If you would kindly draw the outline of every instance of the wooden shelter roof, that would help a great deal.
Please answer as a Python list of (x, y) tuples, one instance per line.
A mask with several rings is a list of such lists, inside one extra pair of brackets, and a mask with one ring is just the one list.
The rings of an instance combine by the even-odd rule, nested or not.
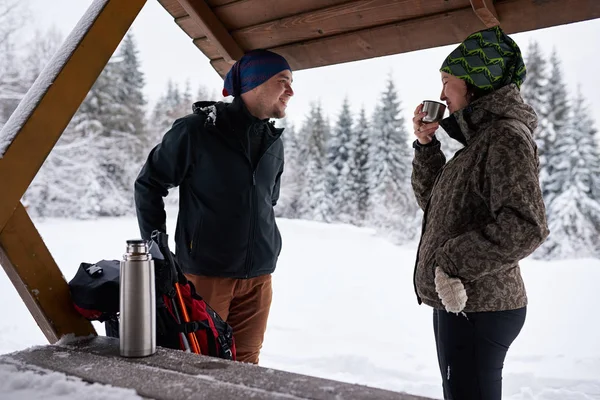
[(301, 0), (158, 0), (195, 44), (206, 56), (219, 74), (224, 77), (234, 61), (246, 51), (258, 48), (270, 49), (286, 57), (293, 69), (298, 70), (418, 50), (461, 42), (470, 33), (499, 23), (508, 34), (586, 20), (600, 17), (600, 0)]
[[(507, 33), (511, 33), (542, 28), (600, 17), (600, 0), (445, 0), (158, 0), (207, 57), (217, 72), (223, 76), (244, 51), (259, 48), (271, 49), (285, 56), (294, 70), (298, 70), (429, 48), (459, 42), (474, 31), (500, 23)], [(20, 200), (45, 160), (144, 5), (148, 0), (94, 0), (76, 27), (38, 78), (0, 132), (0, 180), (3, 190), (0, 199), (0, 263), (49, 342), (54, 343), (67, 334), (85, 336), (96, 333), (94, 327), (73, 308), (67, 282)], [(595, 38), (583, 38), (593, 47)]]

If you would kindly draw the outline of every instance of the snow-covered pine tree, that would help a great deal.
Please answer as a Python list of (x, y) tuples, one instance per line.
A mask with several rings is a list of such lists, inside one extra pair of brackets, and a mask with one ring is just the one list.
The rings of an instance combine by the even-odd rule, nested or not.
[(99, 153), (101, 166), (98, 177), (105, 185), (110, 184), (122, 194), (102, 197), (100, 193), (98, 214), (111, 216), (129, 214), (134, 211), (133, 196), (133, 185), (147, 152), (149, 140), (145, 122), (145, 108), (146, 102), (143, 95), (144, 79), (140, 66), (136, 45), (132, 35), (128, 34), (124, 39), (117, 53), (109, 62), (96, 82), (90, 93), (92, 102), (89, 112), (94, 113), (103, 126), (101, 146)]
[(41, 204), (42, 198), (33, 195), (29, 196), (30, 207), (43, 216), (67, 216), (79, 218), (133, 214), (133, 182), (139, 170), (147, 149), (143, 144), (146, 136), (144, 119), (145, 115), (144, 100), (141, 91), (143, 87), (143, 77), (139, 68), (133, 39), (129, 37), (124, 42), (118, 53), (109, 62), (93, 86), (34, 181), (31, 193), (44, 194), (46, 204)]
[[(600, 202), (600, 173), (595, 176), (595, 178), (592, 183), (592, 196), (595, 200)], [(597, 129), (595, 124), (590, 130), (590, 134), (592, 137), (592, 141), (595, 145), (596, 151), (600, 152), (600, 131)]]
[(147, 134), (145, 121), (146, 101), (143, 93), (145, 82), (144, 76), (139, 59), (139, 53), (133, 36), (130, 32), (125, 37), (121, 45), (118, 56), (121, 60), (118, 64), (120, 68), (121, 82), (118, 93), (118, 98), (123, 101), (124, 107), (122, 113), (118, 115), (119, 119), (114, 121), (118, 123), (120, 131), (127, 132), (138, 137), (142, 142), (147, 141)]
[(383, 94), (373, 118), (372, 135), (373, 141), (369, 157), (370, 171), (370, 220), (373, 225), (387, 234), (396, 242), (402, 242), (413, 239), (417, 233), (416, 224), (416, 219), (418, 215), (416, 202), (410, 186), (411, 164), (412, 159), (409, 138), (401, 112), (400, 103), (395, 86), (390, 76), (387, 83), (387, 88)]
[(108, 152), (115, 157), (118, 162), (114, 164), (115, 172), (113, 181), (118, 182), (123, 191), (130, 194), (131, 202), (129, 206), (133, 207), (133, 185), (136, 178), (146, 157), (150, 141), (146, 126), (146, 102), (143, 92), (145, 82), (138, 55), (137, 45), (132, 34), (128, 33), (125, 37), (117, 55), (115, 66), (118, 70), (118, 85), (116, 94), (119, 105), (113, 103), (112, 119), (107, 124), (113, 144)]
[(0, 113), (0, 130), (16, 108), (18, 104), (28, 89), (30, 83), (25, 80), (24, 72), (18, 54), (16, 44), (16, 38), (23, 25), (26, 13), (24, 12), (23, 5), (16, 1), (0, 0)]
[[(206, 86), (202, 85), (201, 84), (198, 88), (196, 95), (196, 98), (193, 99), (193, 102), (200, 101), (221, 101), (216, 97), (215, 93), (211, 92)], [(190, 108), (191, 110), (191, 106), (190, 104)]]
[(174, 110), (179, 107), (180, 99), (180, 95), (178, 87), (170, 80), (167, 83), (166, 92), (158, 98), (154, 107), (150, 120), (150, 134), (152, 138), (151, 148), (152, 147), (161, 141), (164, 135), (172, 125), (175, 120), (176, 111)]
[(300, 164), (301, 142), (300, 142), (294, 125), (287, 118), (278, 121), (278, 127), (285, 128), (281, 138), (284, 145), (284, 171), (281, 177), (280, 188), (280, 194), (277, 206), (275, 208), (276, 217), (283, 217), (292, 219), (297, 217), (297, 213), (298, 201), (303, 181), (303, 176), (304, 168)]
[(347, 98), (345, 98), (337, 121), (328, 140), (328, 164), (327, 168), (328, 184), (328, 196), (330, 197), (331, 213), (331, 219), (346, 223), (351, 223), (356, 213), (357, 207), (357, 197), (353, 185), (356, 173), (355, 166), (356, 137), (353, 131), (353, 122), (349, 103)]
[(540, 134), (539, 139), (543, 140), (544, 152), (544, 158), (540, 168), (540, 181), (544, 200), (547, 206), (551, 204), (554, 198), (561, 193), (565, 183), (561, 181), (563, 175), (555, 175), (554, 172), (556, 167), (561, 161), (563, 157), (559, 152), (555, 144), (556, 140), (565, 135), (569, 123), (570, 111), (568, 95), (566, 85), (564, 81), (561, 62), (555, 49), (550, 58), (552, 80), (545, 87), (545, 97), (547, 100), (547, 125), (544, 130)]
[(326, 197), (326, 172), (325, 167), (327, 160), (325, 139), (328, 135), (329, 128), (323, 115), (322, 109), (320, 104), (312, 104), (309, 114), (306, 119), (302, 132), (306, 139), (306, 151), (300, 156), (304, 166), (304, 183), (302, 186), (297, 208), (299, 218), (325, 222), (330, 222), (329, 210)]
[(3, 54), (0, 58), (0, 128), (4, 125), (16, 108), (28, 89), (24, 75), (24, 71), (19, 68), (20, 62), (13, 42), (8, 40), (0, 44), (0, 54)]
[(538, 116), (538, 127), (535, 134), (538, 144), (538, 150), (541, 158), (546, 147), (547, 135), (545, 128), (547, 125), (547, 117), (549, 112), (548, 95), (547, 86), (549, 82), (547, 69), (548, 67), (546, 58), (537, 41), (532, 41), (529, 45), (526, 58), (527, 74), (526, 79), (521, 88), (521, 93), (525, 103), (533, 107)]
[(369, 195), (370, 191), (369, 182), (369, 157), (371, 142), (371, 129), (366, 116), (364, 105), (360, 111), (358, 120), (354, 129), (356, 137), (356, 142), (354, 158), (354, 168), (356, 172), (353, 176), (354, 180), (353, 187), (356, 194), (356, 214), (353, 223), (357, 225), (364, 225), (367, 215), (369, 204)]
[(529, 46), (526, 59), (527, 73), (527, 77), (521, 89), (521, 93), (526, 104), (532, 106), (536, 112), (538, 117), (538, 125), (534, 133), (534, 138), (538, 148), (538, 154), (540, 162), (540, 179), (545, 200), (548, 196), (548, 191), (547, 186), (551, 167), (548, 159), (550, 156), (549, 152), (552, 146), (552, 132), (549, 128), (549, 93), (548, 64), (546, 58), (537, 42), (533, 41)]
[[(36, 216), (51, 215), (58, 215), (51, 209), (60, 208), (60, 204), (50, 201), (49, 196), (56, 196), (56, 191), (62, 191), (64, 186), (72, 182), (61, 182), (69, 175), (60, 175), (59, 167), (63, 164), (71, 164), (70, 160), (66, 153), (56, 158), (65, 141), (61, 138), (40, 169), (23, 197), (22, 201), (28, 206), (29, 212)], [(48, 62), (58, 49), (63, 40), (60, 32), (53, 28), (45, 32), (36, 32), (34, 38), (27, 47), (27, 52), (24, 56), (22, 74), (26, 86), (31, 86), (45, 67)], [(87, 160), (78, 160), (77, 162), (84, 162)]]
[[(118, 59), (112, 58), (88, 93), (84, 101), (61, 137), (61, 146), (57, 145), (52, 155), (58, 158), (66, 156), (66, 151), (70, 149), (73, 160), (87, 160), (79, 168), (73, 166), (71, 182), (75, 184), (64, 186), (60, 195), (68, 199), (61, 212), (67, 211), (77, 218), (90, 218), (100, 216), (124, 215), (133, 211), (132, 190), (133, 182), (128, 189), (123, 184), (122, 170), (133, 169), (130, 158), (136, 146), (140, 147), (141, 143), (135, 136), (118, 130), (118, 118), (114, 113), (123, 112), (124, 105), (115, 104), (119, 98), (117, 85), (122, 84)], [(56, 174), (60, 176), (69, 170), (66, 162), (55, 165), (61, 170)], [(84, 192), (74, 191), (75, 187), (85, 188)]]
[(591, 257), (600, 257), (600, 201), (594, 198), (593, 188), (594, 182), (600, 174), (600, 152), (595, 142), (595, 134), (594, 122), (590, 117), (581, 92), (578, 92), (569, 116), (569, 123), (561, 125), (561, 134), (557, 135), (554, 141), (555, 164), (553, 168), (553, 183), (560, 186), (548, 206), (548, 222), (551, 234), (547, 240), (535, 255), (547, 259)]

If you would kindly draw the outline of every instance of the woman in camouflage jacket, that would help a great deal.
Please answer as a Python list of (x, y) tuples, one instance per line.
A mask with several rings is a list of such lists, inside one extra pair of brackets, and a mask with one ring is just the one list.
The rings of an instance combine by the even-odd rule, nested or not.
[(434, 308), (434, 328), (445, 399), (464, 400), (475, 399), (500, 400), (503, 362), (509, 347), (520, 331), (525, 321), (527, 297), (518, 262), (533, 252), (547, 237), (548, 231), (538, 175), (539, 163), (533, 133), (537, 124), (537, 117), (533, 109), (524, 103), (519, 90), (525, 78), (525, 67), (518, 45), (497, 26), (472, 34), (447, 57), (440, 69), (443, 87), (441, 100), (446, 102), (451, 116), (441, 121), (442, 128), (454, 139), (466, 146), (447, 162), (435, 135), (439, 123), (423, 124), (422, 104), (417, 107), (413, 121), (416, 136), (412, 183), (418, 203), (424, 211), (422, 234), (415, 267), (414, 282), (418, 300)]

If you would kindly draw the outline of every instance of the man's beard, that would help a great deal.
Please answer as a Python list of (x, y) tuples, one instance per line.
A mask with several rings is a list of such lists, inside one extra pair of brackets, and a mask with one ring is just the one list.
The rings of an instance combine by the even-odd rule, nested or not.
[(284, 109), (280, 109), (276, 106), (274, 106), (270, 116), (270, 118), (276, 119), (280, 119), (285, 117), (286, 115), (286, 111), (284, 107)]

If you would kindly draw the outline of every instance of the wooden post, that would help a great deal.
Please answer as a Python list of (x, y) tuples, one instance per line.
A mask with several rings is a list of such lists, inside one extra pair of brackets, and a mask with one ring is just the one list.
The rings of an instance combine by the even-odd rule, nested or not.
[(1, 263), (38, 324), (50, 342), (54, 342), (65, 334), (72, 333), (82, 335), (94, 333), (93, 326), (74, 312), (65, 280), (22, 205), (20, 200), (46, 158), (147, 0), (95, 0), (21, 102), (0, 133), (0, 143), (9, 142), (7, 149), (0, 148), (0, 181), (2, 185), (2, 195), (0, 199), (0, 249)]
[(77, 313), (72, 304), (68, 286), (63, 276), (23, 206), (19, 204), (8, 223), (0, 233), (0, 262), (21, 297), (49, 342), (54, 343), (66, 334), (72, 333), (78, 336), (85, 336), (96, 333), (90, 322)]
[(470, 0), (472, 7), (474, 11), (478, 17), (488, 28), (500, 25), (497, 12), (491, 0)]

